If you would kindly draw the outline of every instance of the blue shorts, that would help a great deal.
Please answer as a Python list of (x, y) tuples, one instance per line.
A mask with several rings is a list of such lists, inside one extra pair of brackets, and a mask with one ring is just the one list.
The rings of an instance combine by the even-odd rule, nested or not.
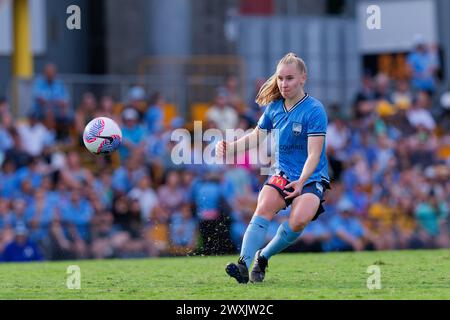
[[(324, 201), (324, 196), (326, 189), (330, 189), (330, 185), (325, 181), (317, 182), (319, 181), (313, 181), (303, 186), (301, 194), (312, 193), (319, 197), (320, 201), (319, 207), (315, 215), (312, 220), (313, 221), (317, 219), (319, 215), (325, 211), (322, 205)], [(293, 187), (285, 189), (284, 186), (291, 182), (286, 178), (286, 177), (281, 170), (280, 174), (269, 177), (265, 184), (270, 186), (276, 189), (283, 198), (287, 206), (284, 209), (291, 205), (295, 198), (286, 199), (284, 191), (292, 192), (295, 189), (291, 188)]]

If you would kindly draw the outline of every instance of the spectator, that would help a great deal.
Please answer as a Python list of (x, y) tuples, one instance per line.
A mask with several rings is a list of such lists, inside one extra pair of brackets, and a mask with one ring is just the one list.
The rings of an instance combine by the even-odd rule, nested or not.
[(47, 194), (44, 189), (39, 188), (34, 191), (34, 197), (32, 202), (27, 208), (25, 212), (25, 219), (29, 228), (29, 235), (30, 239), (34, 241), (43, 247), (48, 247), (47, 236), (49, 232), (50, 225), (55, 215), (56, 208), (52, 206), (52, 205), (48, 198)]
[(0, 197), (0, 253), (2, 252), (6, 244), (12, 241), (13, 235), (13, 218), (14, 220), (13, 214), (10, 209), (10, 200)]
[(142, 161), (139, 155), (135, 154), (130, 157), (131, 158), (126, 159), (124, 165), (122, 165), (113, 172), (112, 179), (112, 186), (115, 194), (125, 194), (129, 192), (138, 182), (142, 176), (147, 174), (145, 167), (142, 166)]
[(35, 189), (32, 188), (32, 183), (29, 179), (25, 179), (20, 182), (20, 186), (18, 190), (15, 190), (13, 194), (12, 193), (10, 197), (13, 199), (17, 199), (19, 198), (24, 200), (29, 204), (34, 202), (35, 198)]
[(416, 232), (417, 226), (415, 222), (413, 211), (413, 207), (411, 199), (405, 198), (403, 197), (398, 199), (398, 202), (394, 212), (394, 234), (396, 241), (396, 249), (401, 249), (414, 248), (413, 243), (416, 236)]
[(35, 189), (40, 186), (45, 175), (49, 173), (49, 167), (41, 161), (40, 157), (32, 157), (30, 161), (27, 166), (18, 169), (16, 173), (19, 183), (21, 183), (25, 180), (29, 180), (33, 189)]
[(375, 83), (375, 99), (379, 101), (378, 102), (382, 101), (391, 102), (390, 99), (390, 85), (391, 81), (389, 77), (386, 74), (382, 73), (378, 73), (375, 77), (374, 81)]
[(167, 255), (169, 251), (170, 247), (170, 238), (169, 219), (169, 215), (161, 206), (157, 205), (153, 209), (151, 216), (152, 218), (146, 228), (144, 232), (146, 241), (152, 245), (148, 247), (150, 256), (160, 256)]
[(129, 222), (127, 230), (129, 235), (130, 235), (131, 239), (138, 239), (142, 237), (144, 227), (148, 221), (143, 222), (141, 218), (141, 208), (139, 200), (135, 199), (131, 199), (129, 202)]
[(154, 134), (163, 130), (164, 111), (164, 107), (165, 101), (164, 97), (160, 92), (155, 92), (150, 99), (149, 104), (144, 116), (144, 120), (148, 130), (149, 134)]
[(389, 203), (389, 195), (386, 193), (384, 193), (379, 200), (373, 203), (369, 208), (368, 212), (368, 216), (366, 224), (367, 229), (371, 232), (375, 249), (380, 250), (390, 250), (395, 249), (395, 236), (393, 232), (394, 227), (394, 223), (396, 208)]
[[(366, 192), (366, 188), (370, 187), (370, 181), (365, 184), (359, 180), (355, 185), (353, 189), (348, 190), (344, 193), (344, 197), (351, 201), (354, 206), (354, 213), (358, 218), (362, 219), (367, 216), (367, 212), (370, 200)], [(364, 167), (368, 170), (367, 166)]]
[(181, 181), (181, 185), (183, 189), (184, 189), (186, 194), (187, 200), (188, 202), (191, 192), (192, 192), (192, 188), (195, 177), (192, 171), (188, 170), (184, 168), (185, 169), (180, 170)]
[(223, 190), (225, 198), (226, 198), (231, 206), (233, 206), (233, 203), (240, 197), (253, 197), (254, 195), (252, 191), (251, 179), (251, 175), (249, 171), (245, 169), (243, 165), (235, 165), (228, 170), (224, 173), (223, 182)]
[(114, 192), (112, 184), (112, 173), (108, 170), (102, 170), (99, 174), (99, 176), (95, 178), (93, 185), (97, 199), (99, 199), (104, 208), (108, 209), (112, 209), (113, 202)]
[[(140, 209), (140, 215), (139, 213), (140, 218), (143, 223), (147, 223), (151, 219), (150, 215), (156, 205), (158, 205), (159, 200), (157, 195), (151, 186), (151, 180), (149, 175), (143, 175), (140, 179), (138, 185), (131, 190), (128, 194), (128, 196), (130, 199), (138, 201)], [(170, 198), (173, 195), (169, 195)]]
[(119, 242), (120, 246), (116, 248), (116, 255), (122, 257), (136, 257), (148, 255), (156, 255), (153, 245), (143, 238), (143, 226), (146, 225), (142, 222), (140, 217), (141, 209), (139, 205), (139, 201), (135, 199), (129, 200), (124, 196), (120, 196), (115, 200), (112, 214), (113, 212), (113, 222), (114, 238), (116, 238), (115, 243)]
[(81, 189), (73, 188), (68, 201), (62, 205), (61, 210), (61, 214), (63, 222), (68, 228), (67, 230), (74, 234), (74, 238), (79, 238), (85, 243), (90, 240), (89, 226), (93, 213), (93, 209), (91, 204), (82, 194)]
[(6, 160), (13, 162), (16, 168), (21, 168), (28, 165), (32, 158), (29, 152), (26, 150), (25, 145), (19, 133), (15, 127), (10, 128), (8, 133), (12, 140), (12, 144), (10, 144), (8, 149), (5, 152), (4, 156)]
[(225, 83), (225, 89), (228, 100), (229, 105), (233, 108), (238, 112), (238, 114), (242, 115), (246, 114), (246, 106), (243, 100), (239, 91), (240, 86), (239, 85), (239, 81), (237, 77), (233, 75), (231, 75), (226, 78)]
[(433, 130), (437, 127), (434, 119), (429, 109), (431, 102), (429, 94), (424, 91), (420, 91), (417, 93), (417, 97), (416, 101), (411, 108), (407, 111), (406, 115), (409, 122), (412, 127), (416, 128), (422, 126), (429, 130)]
[(3, 255), (3, 260), (6, 262), (21, 262), (40, 261), (44, 259), (42, 254), (36, 243), (28, 238), (28, 231), (24, 225), (18, 225), (14, 230), (14, 240), (7, 245), (4, 250)]
[(55, 178), (55, 173), (53, 172), (42, 176), (41, 180), (41, 184), (40, 187), (47, 193), (50, 203), (55, 206), (58, 206), (60, 199), (60, 197), (58, 193), (55, 189), (55, 182), (54, 184)]
[[(145, 151), (147, 156), (153, 159), (161, 159), (165, 156), (167, 145), (170, 140), (170, 136), (168, 136), (166, 131), (158, 130), (160, 131), (155, 131), (145, 139)], [(160, 169), (164, 170), (163, 168)], [(162, 127), (159, 128), (162, 129)]]
[(427, 198), (425, 194), (421, 194), (420, 202), (417, 205), (414, 212), (417, 222), (423, 232), (423, 239), (432, 247), (438, 247), (440, 243), (444, 247), (449, 245), (447, 220), (448, 218), (448, 209), (447, 205), (444, 201), (440, 201), (433, 191), (429, 193)]
[(53, 132), (48, 129), (43, 124), (39, 122), (37, 114), (33, 113), (28, 115), (28, 122), (17, 125), (17, 130), (21, 138), (24, 150), (32, 156), (38, 156), (42, 154), (45, 147), (51, 145), (55, 143), (55, 136)]
[(396, 85), (396, 87), (394, 91), (391, 95), (390, 99), (397, 109), (402, 110), (406, 110), (410, 108), (412, 104), (413, 100), (412, 92), (411, 92), (408, 81), (404, 80), (399, 80)]
[(11, 160), (7, 159), (2, 164), (2, 169), (0, 172), (0, 197), (9, 198), (13, 198), (20, 186), (20, 184), (17, 176), (15, 164)]
[(82, 139), (85, 127), (90, 121), (96, 117), (97, 107), (97, 102), (95, 96), (90, 92), (88, 92), (83, 95), (82, 100), (75, 113), (75, 127), (77, 135), (80, 139), (80, 146), (84, 145)]
[(114, 199), (112, 211), (113, 221), (113, 226), (115, 230), (120, 231), (124, 231), (128, 232), (131, 224), (131, 216), (129, 212), (129, 201), (125, 195), (121, 195)]
[(95, 111), (94, 116), (95, 117), (107, 117), (113, 119), (116, 123), (120, 123), (120, 119), (114, 112), (114, 100), (111, 96), (107, 95), (101, 97), (100, 101), (100, 105), (99, 109)]
[(158, 188), (158, 200), (162, 208), (167, 211), (170, 215), (180, 208), (185, 199), (185, 191), (180, 187), (181, 183), (180, 178), (180, 172), (173, 170), (167, 172), (165, 179), (164, 184)]
[(128, 101), (126, 105), (126, 108), (130, 108), (136, 110), (138, 113), (139, 122), (143, 121), (143, 115), (145, 110), (147, 106), (145, 99), (146, 99), (146, 95), (145, 91), (142, 87), (138, 86), (134, 86), (129, 89), (128, 94)]
[(37, 78), (33, 85), (33, 107), (32, 112), (39, 121), (45, 121), (48, 128), (55, 128), (57, 123), (64, 124), (69, 120), (71, 116), (69, 106), (69, 97), (63, 81), (58, 78), (56, 65), (49, 63), (44, 66), (43, 76)]
[(351, 133), (349, 128), (345, 124), (344, 120), (342, 116), (338, 115), (333, 122), (331, 122), (327, 129), (326, 143), (327, 153), (332, 171), (333, 175), (332, 175), (335, 180), (339, 180), (343, 169), (343, 162), (346, 157), (346, 152), (347, 146), (350, 140)]
[(199, 222), (199, 226), (202, 243), (202, 252), (206, 254), (221, 254), (233, 251), (233, 246), (230, 237), (230, 224), (229, 209), (222, 192), (220, 181), (221, 177), (219, 172), (210, 171), (206, 173), (202, 178), (197, 181), (193, 187), (192, 194), (192, 200), (194, 204), (195, 214)]
[(75, 240), (69, 236), (67, 229), (63, 225), (60, 210), (57, 210), (54, 218), (51, 223), (49, 231), (49, 237), (51, 241), (49, 258), (50, 256), (52, 260), (57, 260), (76, 259), (80, 257), (86, 257), (85, 253), (83, 253), (86, 249), (83, 243)]
[(10, 112), (10, 107), (6, 98), (1, 96), (0, 97), (0, 123), (3, 123), (3, 118), (5, 114), (9, 114)]
[(238, 123), (238, 115), (235, 109), (228, 105), (228, 98), (226, 90), (223, 88), (217, 88), (215, 98), (214, 105), (210, 107), (206, 114), (207, 119), (213, 122), (217, 128), (223, 131), (223, 132), (227, 129), (235, 129)]
[(413, 135), (409, 137), (409, 149), (411, 150), (410, 159), (412, 165), (418, 165), (425, 169), (429, 164), (434, 162), (438, 147), (438, 143), (437, 139), (433, 133), (432, 133), (423, 126), (419, 126), (416, 131)]
[(67, 154), (65, 166), (60, 172), (60, 177), (69, 188), (75, 188), (79, 189), (87, 185), (93, 185), (94, 181), (94, 177), (91, 171), (81, 166), (80, 154), (74, 151), (71, 151)]
[(194, 251), (197, 245), (198, 224), (195, 218), (193, 217), (190, 204), (185, 202), (179, 208), (176, 212), (172, 215), (170, 225), (170, 238), (171, 248), (170, 250), (172, 254), (181, 255), (185, 255), (189, 253)]
[(436, 75), (439, 68), (439, 60), (436, 46), (428, 47), (422, 34), (416, 34), (413, 40), (413, 49), (407, 57), (407, 65), (409, 74), (410, 74), (413, 87), (418, 90), (424, 90), (428, 92), (432, 95), (436, 88)]
[(94, 259), (100, 259), (118, 257), (122, 254), (127, 241), (129, 240), (129, 236), (127, 232), (114, 230), (113, 225), (113, 215), (107, 211), (100, 211), (93, 216), (92, 223), (92, 233), (91, 254)]
[(21, 224), (25, 225), (26, 224), (26, 220), (25, 216), (27, 207), (27, 201), (22, 198), (18, 198), (13, 200), (12, 200), (11, 204), (12, 208), (11, 213), (11, 218), (10, 223), (11, 221), (11, 226), (15, 228), (16, 226)]
[(366, 71), (363, 76), (361, 82), (361, 86), (356, 95), (355, 100), (355, 105), (362, 101), (368, 101), (375, 100), (376, 97), (375, 86), (373, 78), (369, 71)]
[[(191, 146), (191, 138), (188, 132), (183, 129), (185, 121), (181, 117), (177, 117), (171, 120), (170, 128), (165, 131), (158, 132), (153, 135), (149, 135), (145, 142), (146, 155), (147, 163), (151, 169), (151, 172), (155, 185), (161, 184), (164, 177), (164, 173), (171, 170), (180, 169), (180, 165), (174, 160), (172, 152), (175, 146), (181, 147), (182, 150), (188, 150)], [(183, 145), (174, 140), (172, 142), (172, 133), (176, 130), (185, 133), (182, 139)]]
[(11, 136), (9, 131), (12, 126), (12, 117), (9, 111), (9, 106), (6, 99), (0, 97), (0, 163), (4, 157), (4, 152), (9, 149), (13, 146), (13, 140)]
[(122, 113), (123, 124), (122, 129), (122, 143), (119, 149), (120, 158), (122, 162), (127, 159), (131, 154), (136, 153), (142, 153), (144, 145), (143, 143), (145, 136), (145, 131), (143, 127), (139, 121), (139, 114), (135, 109), (131, 108), (126, 108)]
[[(327, 144), (326, 144), (328, 148), (334, 150), (334, 152), (338, 154), (343, 151), (346, 147), (350, 139), (350, 135), (351, 133), (349, 129), (345, 124), (343, 116), (337, 116), (330, 124), (327, 129), (328, 136), (327, 137)], [(343, 158), (341, 156), (337, 158)]]
[(388, 138), (385, 134), (381, 135), (377, 138), (377, 145), (378, 145), (376, 154), (376, 158), (375, 162), (374, 167), (375, 170), (381, 172), (385, 170), (388, 165), (389, 161), (395, 156), (394, 151), (394, 145), (393, 141)]
[(365, 249), (365, 238), (367, 235), (365, 229), (361, 223), (353, 214), (354, 207), (352, 203), (343, 197), (337, 205), (338, 214), (331, 218), (329, 225), (332, 235), (330, 240), (324, 243), (324, 247), (325, 251), (359, 251)]

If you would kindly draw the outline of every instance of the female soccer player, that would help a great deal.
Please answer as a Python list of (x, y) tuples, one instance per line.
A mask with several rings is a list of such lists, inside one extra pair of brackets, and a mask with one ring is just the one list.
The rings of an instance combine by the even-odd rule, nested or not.
[[(256, 98), (258, 104), (266, 108), (255, 129), (249, 134), (234, 142), (220, 141), (216, 147), (216, 154), (221, 157), (235, 150), (245, 150), (252, 147), (251, 141), (257, 141), (258, 130), (277, 131), (278, 141), (276, 141), (275, 161), (272, 167), (274, 175), (269, 178), (261, 190), (258, 199), (257, 208), (245, 233), (238, 263), (229, 263), (226, 267), (227, 274), (241, 283), (247, 283), (249, 279), (249, 271), (253, 258), (255, 259), (250, 276), (251, 282), (261, 282), (264, 278), (269, 259), (294, 243), (309, 222), (316, 219), (324, 210), (322, 206), (324, 191), (329, 188), (328, 164), (325, 153), (325, 138), (327, 126), (327, 115), (321, 102), (305, 93), (304, 86), (307, 79), (307, 70), (304, 61), (293, 53), (288, 53), (279, 61), (276, 71), (261, 88)], [(260, 248), (264, 245), (267, 229), (270, 221), (279, 211), (292, 205), (289, 220), (281, 224), (274, 238), (261, 251)]]

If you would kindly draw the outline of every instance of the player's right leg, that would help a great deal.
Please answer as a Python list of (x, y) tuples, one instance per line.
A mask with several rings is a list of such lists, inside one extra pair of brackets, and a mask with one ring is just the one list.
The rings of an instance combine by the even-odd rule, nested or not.
[(265, 270), (268, 264), (270, 257), (282, 251), (294, 243), (308, 223), (313, 219), (317, 212), (320, 204), (320, 199), (316, 194), (310, 193), (306, 193), (297, 197), (293, 200), (291, 212), (289, 220), (280, 225), (275, 236), (264, 249), (258, 251), (255, 258), (255, 262), (252, 270), (250, 280), (253, 282), (260, 282), (264, 280), (265, 274)]
[(253, 217), (244, 235), (240, 256), (237, 264), (233, 263), (229, 263), (226, 267), (226, 271), (228, 275), (236, 279), (240, 283), (247, 283), (249, 280), (249, 268), (257, 250), (261, 248), (264, 244), (268, 226), (270, 222), (277, 212), (286, 207), (286, 203), (277, 190), (271, 186), (265, 185), (262, 189), (258, 197), (258, 203)]

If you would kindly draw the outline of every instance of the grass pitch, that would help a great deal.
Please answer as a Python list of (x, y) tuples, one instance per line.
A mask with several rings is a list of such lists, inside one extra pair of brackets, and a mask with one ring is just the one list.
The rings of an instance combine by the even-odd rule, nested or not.
[[(450, 299), (450, 250), (430, 250), (428, 251), (400, 251), (306, 254), (283, 254), (275, 256), (271, 259), (265, 283), (241, 285), (226, 275), (224, 269), (227, 262), (236, 261), (237, 256), (162, 258), (123, 260), (99, 260), (52, 262), (18, 264), (0, 263), (0, 299), (185, 299), (189, 300), (204, 299), (224, 300), (229, 299), (293, 299), (297, 300), (310, 299)], [(81, 271), (81, 289), (67, 289), (67, 268), (71, 265), (78, 265)], [(372, 275), (366, 271), (370, 265), (379, 266), (381, 273), (381, 289), (368, 290), (367, 279)]]

